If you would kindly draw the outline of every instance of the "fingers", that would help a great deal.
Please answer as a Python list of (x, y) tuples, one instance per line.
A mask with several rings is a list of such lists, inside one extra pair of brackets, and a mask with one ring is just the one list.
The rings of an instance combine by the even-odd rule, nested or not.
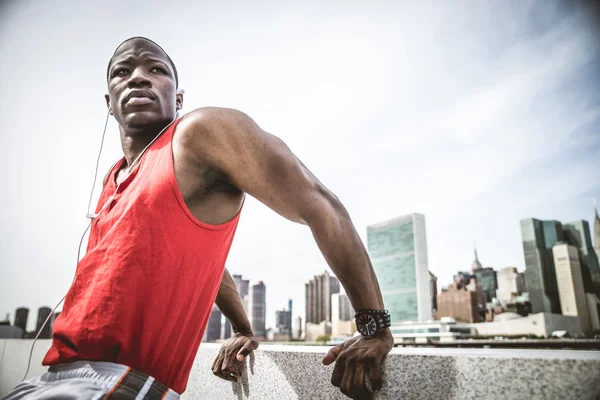
[(231, 381), (233, 380), (231, 376), (223, 371), (222, 368), (223, 362), (225, 358), (223, 352), (220, 352), (217, 357), (213, 363), (213, 365), (212, 370), (214, 375), (220, 378)]
[(259, 345), (259, 341), (252, 339), (254, 340), (248, 340), (244, 345), (239, 351), (237, 354), (237, 360), (239, 361), (243, 361), (250, 353), (252, 351), (257, 349)]
[(331, 383), (336, 387), (341, 387), (345, 369), (345, 361), (343, 357), (339, 357), (336, 361), (332, 375)]
[[(322, 363), (325, 365), (329, 365), (337, 359), (343, 347), (342, 345), (338, 345), (330, 350), (329, 351), (325, 357), (323, 358)], [(337, 368), (337, 363), (336, 366)]]
[(341, 383), (340, 387), (340, 391), (344, 394), (350, 397), (352, 392), (352, 388), (356, 363), (355, 361), (349, 360), (346, 365), (343, 377)]
[(382, 387), (382, 377), (381, 372), (382, 366), (382, 362), (373, 362), (369, 368), (368, 373), (373, 391), (379, 391)]
[(239, 365), (235, 360), (235, 353), (228, 353), (224, 358), (221, 367), (222, 374), (225, 376), (225, 379), (230, 380), (236, 382), (239, 377), (241, 377), (241, 370)]
[(365, 380), (365, 375), (369, 369), (369, 364), (365, 361), (358, 361), (355, 366), (353, 376), (353, 381), (351, 387), (350, 397), (354, 399), (367, 399), (371, 398), (371, 394), (367, 388)]

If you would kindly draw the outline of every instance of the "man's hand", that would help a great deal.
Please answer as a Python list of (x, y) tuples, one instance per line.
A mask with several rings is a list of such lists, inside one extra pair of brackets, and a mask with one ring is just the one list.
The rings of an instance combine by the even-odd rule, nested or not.
[(254, 350), (258, 348), (259, 342), (257, 338), (250, 334), (244, 335), (240, 333), (236, 333), (223, 344), (213, 364), (212, 368), (213, 374), (223, 379), (235, 382), (241, 377), (242, 373), (243, 360)]
[(381, 372), (384, 359), (393, 347), (393, 338), (388, 329), (373, 337), (358, 336), (348, 339), (343, 343), (331, 349), (322, 361), (324, 365), (329, 365), (335, 361), (335, 365), (331, 381), (334, 386), (339, 387), (342, 393), (354, 399), (371, 399), (371, 393), (366, 383), (366, 375), (368, 375), (371, 383), (371, 390), (376, 391), (382, 388)]

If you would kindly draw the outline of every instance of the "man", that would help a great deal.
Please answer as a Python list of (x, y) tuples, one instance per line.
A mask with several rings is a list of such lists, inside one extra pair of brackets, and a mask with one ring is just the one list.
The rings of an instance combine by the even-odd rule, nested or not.
[(132, 38), (119, 45), (109, 63), (107, 107), (118, 123), (124, 156), (108, 173), (93, 221), (86, 256), (81, 260), (60, 317), (55, 322), (52, 345), (42, 363), (51, 366), (48, 373), (19, 385), (7, 398), (47, 399), (52, 398), (156, 398), (175, 399), (183, 392), (214, 302), (231, 322), (235, 333), (223, 346), (212, 367), (215, 375), (235, 382), (241, 375), (242, 360), (258, 346), (232, 279), (224, 267), (246, 193), (256, 198), (286, 218), (309, 226), (322, 253), (344, 287), (358, 316), (356, 321), (361, 334), (332, 349), (323, 360), (325, 365), (335, 362), (332, 383), (353, 399), (369, 397), (367, 374), (374, 390), (381, 388), (381, 365), (394, 344), (377, 280), (367, 254), (346, 210), (337, 198), (321, 184), (280, 139), (261, 130), (247, 115), (231, 109), (199, 108), (177, 119), (183, 100), (174, 63), (160, 46), (145, 38)]

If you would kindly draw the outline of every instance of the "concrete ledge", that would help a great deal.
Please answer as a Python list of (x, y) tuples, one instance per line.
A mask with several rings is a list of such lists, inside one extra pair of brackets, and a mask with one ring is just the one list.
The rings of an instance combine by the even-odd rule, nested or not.
[[(404, 348), (395, 350), (388, 356), (384, 369), (384, 386), (374, 399), (465, 399), (474, 398), (497, 399), (593, 399), (600, 394), (600, 352), (591, 351), (536, 350), (481, 349)], [(333, 366), (323, 367), (320, 362), (329, 347), (276, 346), (264, 344), (247, 362), (246, 372), (241, 382), (236, 384), (218, 379), (212, 375), (211, 366), (220, 346), (213, 344), (203, 344), (197, 356), (188, 386), (182, 399), (345, 399), (329, 382)], [(25, 370), (31, 344), (31, 340), (0, 340), (0, 396), (19, 383)], [(45, 369), (39, 364), (49, 345), (49, 339), (36, 343), (30, 376), (41, 374)]]

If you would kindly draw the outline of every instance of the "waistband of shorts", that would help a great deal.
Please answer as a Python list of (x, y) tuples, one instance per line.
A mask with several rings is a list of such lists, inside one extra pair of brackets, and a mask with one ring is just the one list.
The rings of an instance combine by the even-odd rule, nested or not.
[(54, 365), (50, 366), (48, 372), (39, 377), (39, 382), (55, 382), (72, 379), (85, 379), (106, 387), (110, 390), (108, 400), (111, 394), (117, 395), (120, 390), (130, 392), (137, 390), (142, 398), (162, 400), (178, 400), (180, 395), (152, 377), (146, 374), (123, 365), (109, 362), (80, 360), (68, 363)]

